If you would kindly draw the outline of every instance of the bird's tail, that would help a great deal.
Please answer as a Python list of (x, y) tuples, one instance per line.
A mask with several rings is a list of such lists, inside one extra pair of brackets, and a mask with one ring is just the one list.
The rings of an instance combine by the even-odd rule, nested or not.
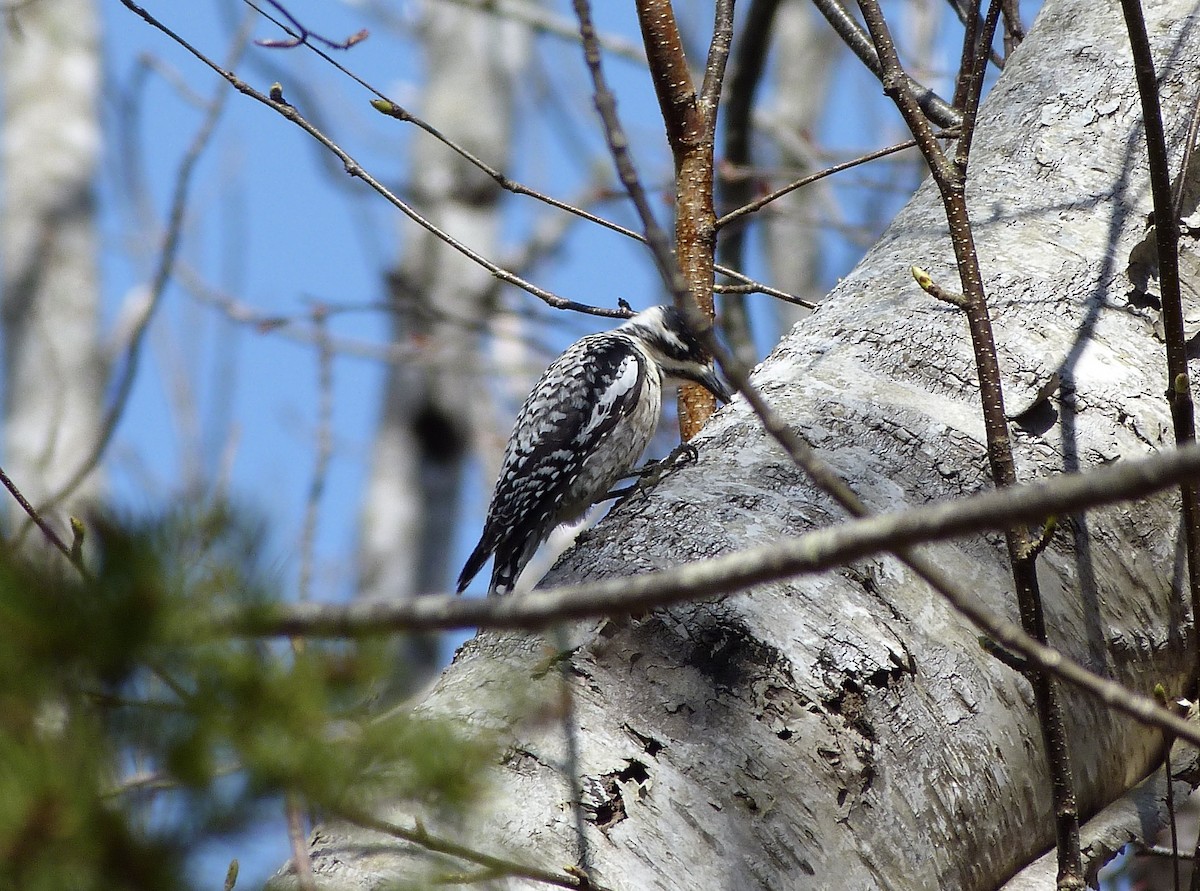
[(512, 592), (520, 575), (532, 558), (545, 537), (532, 534), (523, 536), (516, 542), (505, 540), (499, 542), (495, 550), (495, 557), (489, 590), (489, 596), (504, 595)]
[(505, 595), (512, 592), (523, 565), (514, 560), (512, 554), (506, 559), (501, 559), (501, 555), (497, 555), (489, 589), (489, 596)]
[(485, 534), (479, 542), (467, 560), (457, 580), (456, 593), (461, 594), (491, 556), (494, 546)]

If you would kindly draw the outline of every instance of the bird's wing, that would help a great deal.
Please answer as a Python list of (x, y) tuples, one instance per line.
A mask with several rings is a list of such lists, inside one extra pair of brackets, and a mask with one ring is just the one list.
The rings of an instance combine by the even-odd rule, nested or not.
[(552, 363), (534, 387), (518, 415), (491, 502), (483, 535), (458, 581), (461, 591), (494, 551), (497, 555), (497, 571), (502, 563), (516, 564), (517, 573), (555, 525), (560, 504), (595, 447), (636, 404), (648, 370), (647, 361), (626, 337), (598, 333), (577, 342)]

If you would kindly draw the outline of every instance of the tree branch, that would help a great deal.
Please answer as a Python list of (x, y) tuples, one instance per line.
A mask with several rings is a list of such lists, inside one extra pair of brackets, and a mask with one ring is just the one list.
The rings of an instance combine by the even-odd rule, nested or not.
[[(992, 0), (984, 23), (970, 34), (963, 56), (971, 71), (960, 71), (960, 93), (964, 105), (962, 129), (953, 161), (942, 150), (910, 87), (877, 0), (859, 0), (859, 5), (882, 67), (885, 92), (892, 98), (919, 145), (939, 189), (962, 286), (963, 310), (968, 324), (978, 379), (989, 464), (993, 482), (999, 489), (1017, 483), (1015, 461), (1005, 413), (999, 363), (983, 279), (966, 200), (966, 178), (972, 135), (986, 66), (999, 17), (999, 0)], [(1079, 843), (1078, 810), (1063, 711), (1050, 675), (1043, 671), (1029, 673), (1050, 773), (1059, 862), (1059, 889), (1080, 889), (1084, 887)], [(1037, 552), (1029, 547), (1025, 531), (1010, 526), (1004, 533), (1022, 625), (1029, 635), (1044, 645), (1047, 641), (1043, 604), (1036, 568)]]
[(852, 521), (779, 542), (652, 573), (552, 589), (538, 589), (517, 597), (468, 599), (451, 595), (419, 597), (411, 601), (364, 601), (353, 604), (265, 604), (231, 610), (217, 618), (214, 630), (258, 636), (297, 635), (341, 637), (473, 627), (537, 630), (563, 620), (635, 613), (697, 598), (733, 594), (754, 585), (822, 571), (877, 554), (1024, 524), (1041, 524), (1045, 519), (1148, 496), (1200, 473), (1200, 445), (1193, 444), (1172, 451), (955, 500)]
[[(870, 39), (859, 24), (850, 14), (840, 0), (813, 0), (814, 4), (845, 44), (874, 75), (887, 87), (884, 71), (875, 48)], [(961, 122), (960, 112), (932, 91), (905, 75), (909, 92), (916, 97), (920, 109), (931, 121), (943, 128), (951, 128), (959, 126)]]
[[(704, 101), (696, 96), (671, 0), (638, 0), (636, 5), (650, 69), (674, 160), (676, 212), (675, 251), (690, 297), (710, 326), (714, 317), (713, 291), (716, 233), (713, 197), (715, 129), (719, 99), (732, 35), (733, 3), (726, 0), (716, 3), (714, 30), (704, 77)], [(681, 439), (689, 440), (716, 408), (715, 397), (700, 385), (686, 384), (679, 388), (678, 408)]]
[(304, 131), (341, 161), (347, 174), (362, 181), (410, 219), (504, 283), (513, 285), (537, 297), (552, 307), (611, 318), (627, 318), (629, 313), (623, 310), (592, 306), (568, 300), (535, 285), (492, 262), (435, 225), (387, 188), (364, 168), (349, 154), (284, 99), (281, 91), (267, 95), (251, 87), (231, 72), (220, 67), (179, 35), (131, 0), (119, 0), (122, 4), (151, 25), (165, 34), (223, 78), (237, 91), (267, 106)]
[[(1184, 328), (1179, 266), (1179, 222), (1173, 195), (1159, 93), (1151, 49), (1139, 0), (1120, 0), (1127, 28), (1141, 104), (1154, 216), (1154, 229), (1167, 369), (1167, 392), (1176, 443), (1180, 445), (1195, 440), (1194, 407), (1187, 361), (1187, 337)], [(1183, 526), (1193, 621), (1200, 626), (1200, 486), (1190, 479), (1181, 485)], [(1195, 677), (1200, 680), (1200, 648), (1196, 649)], [(1185, 179), (1186, 171), (1181, 171), (1180, 180)]]
[(477, 599), (422, 597), (409, 601), (360, 601), (349, 605), (267, 604), (227, 611), (213, 619), (209, 631), (249, 636), (365, 637), (401, 631), (470, 627), (538, 629), (564, 620), (632, 613), (687, 600), (735, 592), (757, 584), (829, 568), (889, 548), (937, 588), (969, 620), (1003, 646), (1020, 654), (1036, 667), (1096, 696), (1107, 706), (1200, 746), (1200, 729), (1145, 697), (1091, 672), (1072, 659), (1038, 641), (970, 595), (961, 592), (907, 548), (916, 543), (971, 533), (1136, 497), (1176, 485), (1182, 478), (1200, 473), (1200, 446), (1190, 445), (1170, 453), (1043, 482), (980, 495), (954, 504), (918, 508), (903, 514), (878, 516), (773, 545), (649, 574), (533, 592), (516, 597)]

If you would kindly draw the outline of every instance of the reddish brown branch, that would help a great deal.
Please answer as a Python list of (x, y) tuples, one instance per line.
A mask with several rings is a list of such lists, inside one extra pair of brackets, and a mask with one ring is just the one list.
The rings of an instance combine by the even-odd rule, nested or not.
[[(1122, 0), (1121, 4), (1128, 32), (1141, 104), (1147, 151), (1147, 159), (1154, 213), (1154, 235), (1159, 278), (1167, 371), (1167, 395), (1176, 443), (1182, 445), (1195, 440), (1194, 406), (1189, 372), (1179, 269), (1179, 222), (1170, 181), (1171, 176), (1157, 79), (1144, 16), (1139, 0)], [(1188, 575), (1194, 622), (1200, 622), (1200, 486), (1190, 481), (1181, 486), (1182, 529), (1184, 533)], [(1197, 649), (1195, 673), (1200, 679), (1200, 653)], [(1184, 168), (1179, 177), (1181, 183), (1188, 175)]]
[[(676, 180), (676, 256), (691, 298), (710, 322), (713, 318), (714, 260), (716, 245), (716, 217), (713, 198), (715, 125), (718, 102), (728, 54), (732, 29), (733, 3), (718, 2), (713, 35), (705, 71), (703, 104), (697, 95), (683, 49), (683, 44), (671, 0), (638, 0), (637, 10), (649, 65), (674, 160)], [(716, 404), (713, 395), (698, 385), (681, 386), (678, 407), (681, 438), (690, 440), (713, 412)]]
[(684, 51), (682, 39), (670, 0), (641, 0), (637, 4), (637, 11), (650, 70), (672, 151), (678, 161), (680, 155), (700, 143), (705, 128)]

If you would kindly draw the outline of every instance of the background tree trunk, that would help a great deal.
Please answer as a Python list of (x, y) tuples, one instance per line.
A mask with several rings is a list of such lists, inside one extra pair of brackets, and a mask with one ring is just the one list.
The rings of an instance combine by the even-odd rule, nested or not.
[[(828, 103), (838, 44), (830, 38), (829, 28), (809, 1), (784, 0), (776, 13), (773, 53), (775, 61), (773, 72), (774, 100), (765, 115), (770, 124), (768, 130), (775, 148), (775, 163), (795, 178), (811, 173), (821, 165), (813, 158), (811, 138)], [(833, 204), (828, 190), (823, 185), (790, 193), (773, 203), (764, 221), (764, 242), (773, 282), (795, 295), (815, 302), (824, 296), (818, 290), (824, 271), (821, 246), (825, 235), (820, 226), (819, 203), (823, 200)], [(782, 333), (809, 312), (801, 307), (780, 302), (776, 310)]]
[[(0, 264), (3, 278), (4, 384), (3, 468), (35, 505), (62, 486), (89, 455), (97, 439), (104, 401), (105, 365), (98, 338), (99, 306), (94, 180), (101, 143), (98, 95), (102, 80), (98, 15), (92, 0), (59, 0), (15, 5), (5, 12), (0, 58), (3, 86), (2, 154), (0, 161)], [(99, 475), (94, 473), (74, 494), (73, 503), (99, 492)], [(10, 523), (26, 520), (14, 501), (7, 499), (5, 511)]]
[[(358, 594), (364, 597), (409, 597), (449, 588), (465, 461), (469, 457), (472, 419), (486, 381), (479, 347), (481, 322), (492, 315), (497, 290), (495, 278), (429, 233), (411, 227), (403, 261), (389, 282), (395, 340), (421, 346), (429, 361), (389, 366), (379, 431), (375, 441), (365, 499)], [(528, 33), (523, 26), (452, 4), (425, 2), (418, 27), (426, 57), (426, 88), (420, 113), (450, 139), (501, 170), (507, 168), (515, 111), (515, 89), (528, 52)], [(410, 179), (414, 206), (430, 220), (486, 256), (500, 254), (498, 207), (503, 192), (492, 179), (423, 132), (415, 136)], [(404, 642), (398, 689), (410, 689), (432, 674), (439, 662), (438, 635), (418, 635)]]
[[(576, 763), (560, 724), (562, 676), (545, 670), (546, 643), (529, 635), (482, 634), (464, 647), (421, 708), (509, 734), (511, 742), (488, 795), (463, 825), (423, 812), (424, 825), (483, 849), (554, 867), (584, 859), (609, 888), (994, 888), (1053, 844), (1054, 833), (1044, 755), (1027, 682), (981, 649), (974, 629), (887, 555), (820, 577), (762, 586), (745, 595), (574, 628), (568, 677)], [(1022, 480), (1082, 469), (1172, 445), (1154, 299), (1135, 292), (1125, 272), (1132, 248), (1143, 238), (1149, 201), (1140, 115), (1122, 20), (1116, 8), (1083, 0), (1050, 0), (984, 106), (973, 155), (970, 198), (1010, 406), (1020, 411), (1057, 372), (1063, 382), (1054, 395), (1011, 427)], [(990, 488), (971, 350), (961, 312), (921, 293), (907, 271), (918, 263), (949, 289), (958, 284), (937, 190), (925, 185), (854, 272), (767, 359), (753, 380), (777, 409), (881, 512)], [(1169, 496), (1067, 518), (1039, 566), (1051, 643), (1098, 671), (1145, 692), (1161, 681), (1172, 695), (1185, 691), (1193, 641), (1176, 565), (1177, 497)], [(547, 582), (636, 573), (772, 541), (841, 520), (739, 402), (716, 415), (697, 439), (701, 459), (666, 479), (648, 500), (625, 504), (566, 557)], [(1125, 791), (1159, 761), (1161, 737), (1070, 690), (1065, 693), (1081, 811), (1086, 817)], [(421, 884), (446, 865), (413, 847), (339, 824), (318, 829), (311, 850), (318, 875), (347, 887), (373, 888), (398, 878)], [(1177, 162), (1195, 97), (1200, 51), (1191, 2), (1163, 0), (1146, 9), (1162, 82), (1167, 135)], [(1011, 575), (999, 535), (929, 548), (931, 558), (990, 604), (1015, 617)], [(575, 774), (583, 790), (584, 857), (564, 771)], [(410, 824), (414, 807), (396, 802), (384, 814)], [(492, 886), (534, 887), (513, 879)]]

